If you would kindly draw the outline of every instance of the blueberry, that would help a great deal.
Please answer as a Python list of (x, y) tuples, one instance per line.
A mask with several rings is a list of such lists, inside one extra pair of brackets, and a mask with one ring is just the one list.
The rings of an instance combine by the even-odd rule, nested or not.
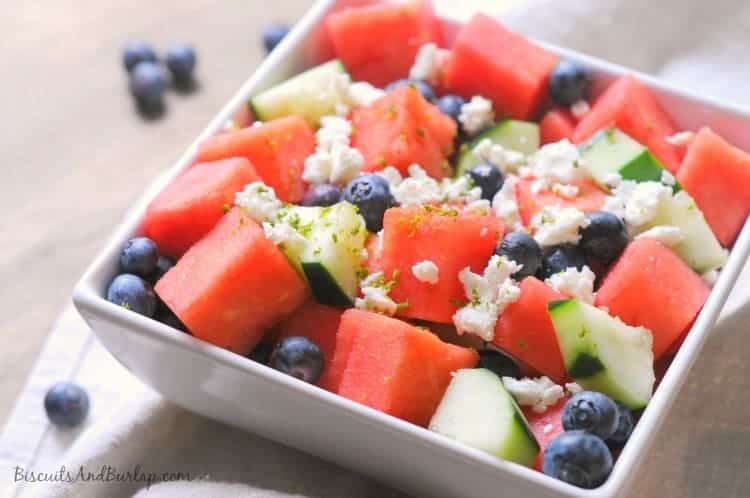
[(402, 79), (389, 83), (384, 90), (388, 92), (403, 86), (412, 86), (428, 101), (435, 101), (435, 93), (431, 86), (422, 80)]
[(353, 204), (358, 207), (360, 213), (365, 220), (367, 229), (372, 232), (377, 232), (382, 229), (384, 213), (389, 208), (393, 206), (395, 202), (391, 194), (389, 185), (383, 177), (375, 174), (365, 174), (357, 177), (349, 182), (344, 190), (343, 199)]
[(634, 428), (635, 422), (631, 411), (625, 406), (618, 402), (617, 404), (618, 410), (618, 423), (617, 428), (613, 434), (605, 441), (610, 447), (622, 447), (628, 440)]
[(461, 97), (457, 95), (446, 95), (438, 99), (437, 106), (440, 111), (449, 116), (458, 123), (458, 119), (461, 112), (461, 107), (465, 104), (465, 100)]
[(253, 351), (247, 357), (259, 363), (268, 364), (271, 354), (273, 350), (273, 345), (271, 342), (263, 341), (257, 345)]
[(173, 260), (165, 256), (160, 255), (158, 259), (154, 270), (151, 272), (146, 280), (154, 286), (175, 264)]
[(578, 246), (567, 244), (550, 247), (543, 255), (541, 268), (539, 270), (538, 275), (543, 280), (559, 272), (566, 270), (567, 268), (574, 267), (580, 270), (586, 265), (585, 256)]
[(310, 187), (305, 194), (302, 203), (305, 206), (328, 206), (336, 204), (341, 200), (342, 192), (340, 188), (332, 184), (318, 184)]
[(289, 25), (277, 23), (266, 26), (263, 31), (263, 42), (266, 52), (269, 53), (283, 40), (290, 31)]
[(564, 407), (562, 415), (562, 424), (565, 430), (581, 430), (595, 435), (605, 440), (613, 435), (618, 427), (618, 409), (616, 403), (610, 398), (602, 393), (591, 391), (584, 391), (576, 394), (567, 401)]
[(483, 163), (472, 167), (467, 173), (469, 177), (473, 180), (475, 186), (480, 187), (482, 194), (482, 198), (491, 201), (497, 192), (502, 188), (504, 181), (504, 177), (498, 168), (491, 164)]
[(581, 238), (579, 244), (586, 257), (599, 262), (607, 266), (617, 259), (628, 244), (628, 238), (624, 223), (613, 213), (601, 211), (588, 214), (587, 218), (590, 222), (587, 227), (580, 230)]
[(132, 274), (124, 273), (119, 275), (111, 282), (107, 291), (107, 299), (112, 302), (125, 308), (149, 317), (153, 317), (155, 313), (157, 305), (157, 298), (152, 286), (147, 282), (138, 276)]
[(193, 71), (196, 64), (196, 55), (193, 47), (185, 43), (176, 43), (169, 47), (166, 54), (166, 65), (176, 82), (188, 82), (192, 80)]
[(280, 342), (271, 354), (269, 363), (272, 368), (288, 374), (292, 376), (310, 383), (316, 383), (322, 372), (324, 364), (324, 360), (323, 355), (318, 346), (307, 338), (299, 336), (292, 336), (284, 339)]
[(593, 79), (593, 75), (591, 69), (582, 64), (565, 60), (561, 60), (551, 73), (548, 85), (549, 94), (555, 103), (564, 107), (568, 107), (580, 100), (585, 100), (589, 94)]
[(123, 63), (127, 71), (130, 72), (139, 62), (157, 62), (157, 57), (155, 52), (151, 46), (142, 41), (133, 41), (126, 46), (123, 52)]
[(88, 414), (90, 406), (90, 402), (89, 397), (85, 389), (78, 385), (70, 382), (60, 382), (53, 385), (47, 392), (44, 399), (44, 406), (49, 420), (55, 425), (65, 427), (74, 427), (80, 425), (86, 418)]
[(521, 378), (521, 372), (519, 367), (514, 360), (504, 354), (494, 350), (481, 350), (479, 353), (479, 360), (477, 368), (484, 368), (489, 370), (501, 377), (505, 376), (516, 378)]
[(161, 104), (163, 94), (166, 84), (164, 75), (160, 66), (153, 62), (139, 62), (130, 74), (130, 90), (132, 94), (140, 104), (146, 107), (156, 107)]
[(535, 239), (525, 232), (521, 231), (515, 231), (506, 235), (496, 248), (495, 254), (506, 257), (510, 260), (522, 266), (521, 270), (512, 275), (517, 280), (536, 274), (542, 264), (542, 251)]
[(157, 245), (153, 240), (145, 237), (137, 237), (128, 241), (120, 256), (120, 266), (122, 271), (126, 273), (132, 273), (144, 277), (149, 276), (157, 267), (159, 259), (159, 253)]
[(184, 324), (168, 306), (157, 296), (158, 302), (154, 318), (158, 321), (178, 330), (185, 332), (189, 332), (187, 328)]
[(547, 447), (543, 455), (542, 466), (543, 473), (573, 485), (583, 488), (591, 489), (603, 484), (610, 473), (613, 465), (611, 452), (605, 443), (597, 436), (581, 431), (563, 432), (555, 437)]

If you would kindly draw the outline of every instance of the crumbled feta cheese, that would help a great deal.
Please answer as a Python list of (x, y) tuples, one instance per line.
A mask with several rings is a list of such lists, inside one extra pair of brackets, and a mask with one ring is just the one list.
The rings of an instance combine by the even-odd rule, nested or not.
[(578, 148), (567, 139), (545, 145), (528, 158), (529, 167), (523, 171), (522, 176), (533, 177), (546, 187), (550, 187), (554, 184), (568, 185), (582, 178), (584, 174), (580, 165), (580, 157)]
[(353, 107), (360, 107), (369, 106), (377, 100), (384, 96), (386, 92), (366, 82), (356, 82), (349, 86), (347, 95), (349, 104)]
[(354, 148), (344, 145), (335, 145), (331, 151), (331, 157), (330, 182), (336, 184), (344, 185), (359, 174), (360, 170), (364, 163), (364, 159), (360, 151)]
[(475, 135), (483, 130), (493, 122), (495, 117), (491, 101), (478, 95), (473, 97), (469, 102), (462, 105), (460, 114), (458, 119), (466, 133), (471, 136)]
[(718, 279), (719, 275), (719, 271), (715, 269), (714, 270), (710, 270), (702, 274), (701, 276), (704, 281), (709, 287), (713, 287), (716, 283)]
[(568, 199), (572, 199), (578, 196), (579, 190), (578, 186), (574, 185), (566, 185), (558, 183), (553, 184), (551, 189), (553, 193), (557, 195)]
[(572, 267), (566, 269), (553, 275), (544, 281), (558, 292), (590, 304), (594, 303), (594, 282), (596, 277), (594, 273), (588, 266), (584, 266), (582, 270)]
[(235, 198), (235, 204), (245, 209), (251, 217), (259, 221), (274, 220), (283, 204), (276, 196), (273, 188), (261, 182), (254, 182), (249, 184), (241, 191), (236, 193)]
[(542, 430), (545, 435), (548, 434), (549, 434), (554, 431), (554, 426), (551, 424), (546, 424), (543, 428)]
[(582, 386), (577, 383), (573, 382), (570, 382), (565, 384), (565, 389), (572, 395), (582, 392), (585, 390)]
[(590, 105), (586, 101), (582, 99), (574, 103), (570, 108), (571, 113), (576, 119), (580, 119), (584, 117), (590, 110)]
[(282, 246), (296, 253), (301, 252), (307, 244), (307, 240), (292, 227), (286, 223), (274, 223), (264, 222), (263, 227), (265, 235), (268, 239), (278, 246)]
[(441, 183), (442, 197), (442, 201), (462, 201), (470, 203), (481, 199), (481, 188), (474, 186), (473, 180), (467, 175), (462, 175), (456, 178), (444, 178)]
[(519, 380), (511, 377), (503, 377), (502, 381), (508, 391), (516, 400), (519, 405), (524, 406), (531, 406), (533, 411), (537, 413), (544, 413), (548, 407), (555, 404), (564, 397), (564, 392), (562, 387), (556, 384), (546, 376), (537, 379), (525, 378)]
[(409, 177), (403, 178), (396, 168), (389, 166), (377, 173), (388, 182), (391, 193), (396, 201), (403, 206), (418, 205), (435, 202), (456, 201), (462, 201), (468, 204), (480, 200), (481, 196), (481, 188), (473, 186), (472, 181), (465, 175), (455, 179), (445, 178), (440, 182), (429, 176), (419, 165), (413, 164), (408, 169)]
[(364, 159), (360, 151), (350, 146), (350, 136), (352, 132), (352, 125), (347, 119), (337, 116), (326, 116), (321, 119), (321, 127), (316, 134), (317, 147), (315, 152), (306, 158), (303, 178), (306, 182), (314, 184), (329, 183), (345, 184), (357, 175), (364, 163)]
[(610, 188), (614, 188), (618, 186), (623, 180), (620, 174), (612, 172), (605, 175), (604, 179), (604, 183)]
[(409, 72), (409, 79), (428, 81), (432, 80), (436, 75), (439, 70), (438, 47), (433, 43), (428, 43), (421, 46), (416, 56), (415, 61)]
[(691, 131), (682, 131), (665, 138), (669, 144), (677, 146), (686, 146), (692, 144), (695, 138), (695, 133)]
[(514, 230), (519, 230), (523, 228), (520, 217), (520, 214), (515, 195), (515, 189), (518, 179), (514, 176), (507, 176), (501, 189), (495, 195), (492, 202), (492, 206), (496, 214), (503, 222), (505, 226)]
[(520, 296), (520, 290), (516, 283), (511, 276), (523, 267), (503, 256), (494, 255), (490, 260), (482, 275), (474, 274), (468, 266), (459, 272), (459, 278), (464, 288), (465, 295), (469, 303), (458, 310), (453, 316), (453, 320), (459, 334), (472, 333), (487, 341), (492, 340), (497, 319), (507, 305), (518, 300)]
[(650, 238), (656, 240), (669, 247), (673, 247), (681, 243), (685, 239), (679, 227), (670, 225), (658, 225), (638, 234), (635, 238), (637, 239), (644, 238)]
[(505, 174), (516, 172), (520, 166), (524, 163), (525, 157), (522, 153), (504, 148), (502, 145), (494, 143), (489, 139), (485, 138), (478, 143), (472, 150), (472, 154), (476, 156), (483, 162), (488, 163), (497, 167)]
[(674, 186), (676, 184), (676, 180), (675, 178), (668, 170), (664, 169), (665, 170), (662, 170), (661, 178), (661, 182), (666, 185), (670, 186)]
[(659, 182), (642, 182), (638, 183), (628, 180), (623, 180), (605, 200), (603, 210), (611, 212), (623, 219), (631, 232), (637, 233), (641, 227), (649, 223), (656, 215), (662, 202), (669, 200), (673, 194), (672, 188)]
[(531, 226), (535, 231), (534, 238), (541, 246), (552, 246), (564, 243), (578, 243), (580, 237), (579, 228), (585, 228), (590, 223), (583, 213), (577, 209), (572, 207), (546, 206), (532, 217)]
[(387, 295), (393, 285), (385, 281), (384, 276), (382, 272), (377, 272), (368, 276), (360, 283), (360, 287), (363, 297), (355, 299), (355, 308), (364, 309), (380, 313), (391, 316), (395, 315), (398, 309), (398, 305)]
[(325, 150), (330, 150), (335, 145), (349, 145), (352, 128), (352, 123), (345, 118), (337, 116), (325, 116), (321, 118), (321, 126), (316, 133), (316, 140), (318, 148)]
[(417, 263), (412, 266), (412, 272), (416, 279), (422, 282), (434, 285), (438, 283), (439, 279), (439, 269), (435, 263), (429, 260), (425, 260)]

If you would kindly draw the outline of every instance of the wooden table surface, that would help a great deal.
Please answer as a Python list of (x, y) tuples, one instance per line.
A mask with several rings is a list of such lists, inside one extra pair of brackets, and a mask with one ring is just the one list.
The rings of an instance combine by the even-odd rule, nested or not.
[[(0, 106), (5, 116), (0, 135), (1, 164), (0, 195), (0, 315), (0, 425), (4, 422), (55, 317), (68, 301), (73, 285), (126, 209), (154, 175), (168, 167), (251, 72), (263, 56), (257, 35), (262, 25), (271, 19), (294, 20), (313, 2), (302, 0), (274, 0), (271, 8), (267, 2), (240, 0), (162, 0), (158, 2), (123, 0), (92, 2), (69, 0), (44, 0), (37, 2), (7, 2), (0, 20), (0, 60), (4, 61), (0, 91)], [(743, 468), (750, 459), (750, 390), (746, 380), (748, 343), (740, 334), (730, 334), (722, 340), (712, 340), (693, 371), (665, 427), (657, 438), (646, 469), (640, 473), (633, 497), (746, 497), (750, 479)], [(134, 110), (119, 57), (123, 44), (134, 37), (148, 40), (161, 50), (171, 41), (186, 40), (198, 47), (200, 90), (192, 95), (167, 94), (167, 113), (159, 120), (144, 120)], [(747, 314), (735, 326), (740, 327), (750, 319)]]

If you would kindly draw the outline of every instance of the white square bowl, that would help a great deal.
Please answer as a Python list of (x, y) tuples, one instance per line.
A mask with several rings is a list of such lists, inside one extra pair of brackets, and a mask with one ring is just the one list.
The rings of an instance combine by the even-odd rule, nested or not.
[[(175, 403), (200, 414), (257, 433), (369, 475), (415, 495), (472, 498), (502, 494), (504, 498), (623, 497), (640, 464), (647, 460), (650, 443), (662, 424), (690, 368), (702, 348), (750, 250), (750, 231), (747, 222), (713, 291), (618, 460), (608, 481), (596, 490), (582, 490), (518, 465), (503, 461), (449, 439), (302, 382), (110, 303), (103, 297), (107, 286), (117, 271), (119, 254), (126, 240), (137, 234), (147, 205), (156, 193), (192, 162), (199, 143), (216, 132), (254, 94), (331, 55), (320, 21), (333, 9), (368, 1), (322, 0), (317, 2), (291, 33), (265, 61), (166, 174), (158, 178), (128, 215), (78, 284), (73, 297), (75, 305), (109, 351), (135, 375)], [(595, 95), (620, 74), (634, 73), (650, 88), (681, 130), (709, 126), (738, 146), (750, 151), (750, 111), (686, 92), (649, 76), (568, 50), (543, 44), (546, 48), (565, 57), (590, 64), (596, 71)]]

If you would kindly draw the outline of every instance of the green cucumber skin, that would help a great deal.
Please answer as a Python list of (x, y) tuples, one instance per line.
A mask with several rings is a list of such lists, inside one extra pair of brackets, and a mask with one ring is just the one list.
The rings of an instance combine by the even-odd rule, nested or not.
[(339, 307), (350, 307), (354, 304), (351, 299), (340, 287), (322, 263), (310, 262), (302, 262), (301, 266), (315, 300), (321, 304)]

